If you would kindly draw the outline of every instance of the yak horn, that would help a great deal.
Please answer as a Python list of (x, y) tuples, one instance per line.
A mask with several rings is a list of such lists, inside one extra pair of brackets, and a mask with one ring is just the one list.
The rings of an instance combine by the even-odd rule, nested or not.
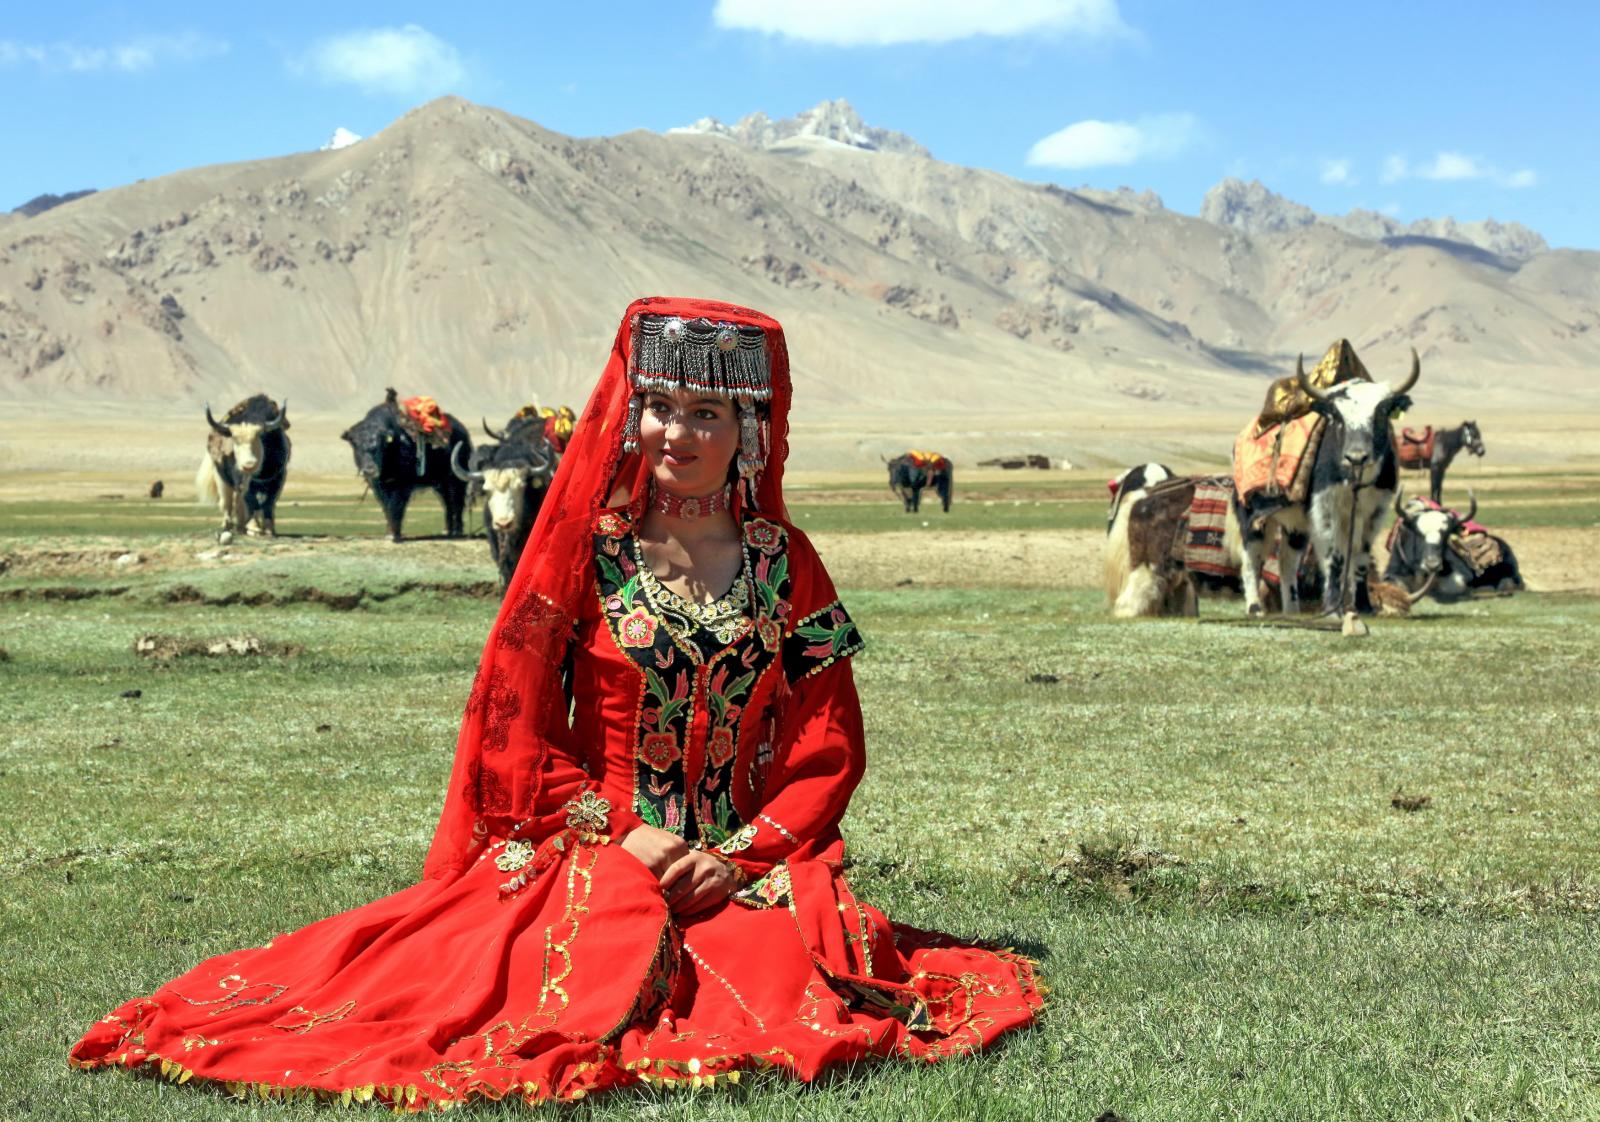
[(1429, 574), (1422, 587), (1415, 592), (1406, 594), (1409, 605), (1414, 605), (1429, 594), (1438, 580), (1438, 571), (1436, 570)]
[(1469, 486), (1469, 510), (1462, 522), (1473, 522), (1478, 509), (1478, 506), (1474, 491)]
[(463, 445), (459, 443), (453, 447), (450, 457), (451, 468), (455, 475), (464, 482), (482, 482), (484, 478), (484, 473), (468, 471), (462, 468), (459, 462), (459, 454)]
[(1415, 347), (1411, 348), (1412, 362), (1410, 371), (1405, 381), (1394, 390), (1394, 395), (1398, 396), (1408, 393), (1418, 380), (1420, 376), (1420, 360)]
[(280, 430), (286, 420), (287, 410), (287, 398), (285, 398), (277, 413), (276, 417), (269, 422), (265, 427), (266, 431), (275, 431)]
[(215, 420), (207, 402), (205, 412), (207, 421), (212, 429), (219, 435), (225, 438), (232, 438), (231, 429)]
[(1303, 359), (1303, 353), (1297, 357), (1297, 366), (1295, 380), (1298, 387), (1310, 398), (1314, 401), (1324, 401), (1328, 395), (1308, 381), (1304, 370)]
[(503, 432), (497, 432), (487, 424), (486, 418), (481, 418), (482, 427), (487, 435), (494, 440), (503, 442), (506, 438)]

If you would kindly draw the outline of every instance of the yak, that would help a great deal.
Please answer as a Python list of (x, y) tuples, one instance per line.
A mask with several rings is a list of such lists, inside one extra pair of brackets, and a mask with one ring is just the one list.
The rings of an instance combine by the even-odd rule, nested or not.
[(1526, 589), (1511, 545), (1474, 522), (1479, 504), (1469, 488), (1470, 507), (1465, 517), (1436, 503), (1414, 500), (1405, 504), (1398, 492), (1394, 503), (1397, 519), (1390, 541), (1390, 555), (1383, 579), (1414, 593), (1416, 599), (1429, 594), (1441, 602), (1453, 602), (1481, 592), (1508, 594)]
[(211, 430), (196, 476), (197, 500), (203, 504), (215, 500), (223, 519), (223, 530), (234, 533), (242, 531), (256, 536), (276, 536), (275, 507), (284, 485), (291, 447), (287, 433), (287, 400), (281, 408), (264, 394), (257, 394), (234, 406), (220, 423), (206, 404), (205, 415)]
[(497, 432), (484, 423), (484, 430), (499, 443), (486, 445), (473, 452), (470, 469), (460, 466), (460, 445), (452, 449), (451, 469), (459, 480), (481, 490), (485, 498), (483, 518), (491, 556), (499, 572), (502, 596), (508, 587), (559, 461), (559, 455), (548, 440), (543, 418), (515, 417), (503, 432)]
[[(1371, 615), (1373, 608), (1368, 582), (1373, 534), (1398, 487), (1398, 460), (1392, 435), (1391, 416), (1410, 406), (1409, 392), (1420, 378), (1420, 360), (1413, 348), (1411, 370), (1399, 385), (1361, 380), (1346, 381), (1324, 390), (1307, 381), (1302, 357), (1297, 366), (1295, 382), (1327, 424), (1312, 465), (1306, 501), (1296, 503), (1283, 494), (1262, 491), (1245, 499), (1235, 494), (1235, 515), (1242, 532), (1245, 555), (1242, 571), (1247, 614), (1257, 615), (1265, 611), (1258, 591), (1269, 529), (1281, 529), (1280, 561), (1285, 572), (1296, 571), (1308, 540), (1314, 547), (1322, 575), (1321, 611), (1326, 615), (1342, 612), (1346, 574), (1353, 578), (1355, 611)], [(1298, 593), (1292, 584), (1285, 589), (1285, 612), (1298, 612)]]
[(452, 415), (442, 414), (448, 430), (437, 447), (412, 423), (397, 398), (395, 389), (388, 389), (385, 401), (369, 410), (363, 419), (340, 435), (351, 447), (357, 471), (382, 505), (390, 541), (400, 542), (404, 517), (414, 488), (431, 487), (439, 496), (444, 508), (447, 537), (462, 537), (468, 485), (456, 475), (451, 463), (461, 447), (470, 454), (472, 444), (466, 428)]
[(919, 511), (921, 490), (927, 486), (932, 486), (940, 497), (944, 511), (949, 512), (953, 488), (953, 468), (948, 458), (942, 455), (926, 453), (907, 453), (886, 461), (890, 488), (903, 501), (905, 512), (910, 513)]

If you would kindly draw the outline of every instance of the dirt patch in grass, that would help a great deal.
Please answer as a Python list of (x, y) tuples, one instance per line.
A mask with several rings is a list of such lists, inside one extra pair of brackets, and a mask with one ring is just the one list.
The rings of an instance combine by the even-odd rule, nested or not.
[(310, 586), (296, 587), (281, 593), (265, 591), (249, 592), (235, 591), (220, 595), (210, 595), (193, 585), (181, 584), (162, 589), (155, 598), (161, 603), (197, 605), (212, 607), (256, 607), (307, 604), (318, 604), (335, 611), (352, 611), (370, 604), (380, 603), (413, 593), (422, 592), (464, 596), (476, 599), (488, 599), (499, 595), (499, 584), (494, 581), (458, 582), (406, 581), (389, 590), (372, 590), (362, 587), (348, 593), (332, 592)]
[(30, 588), (16, 588), (0, 590), (0, 602), (37, 601), (79, 601), (105, 597), (121, 597), (129, 591), (128, 586), (99, 587), (49, 586)]
[(1043, 530), (948, 533), (932, 527), (926, 530), (866, 534), (818, 533), (812, 539), (837, 585), (843, 587), (890, 588), (911, 580), (917, 588), (1024, 587), (1099, 587), (1104, 545), (1104, 533), (1076, 530)]
[(1101, 892), (1118, 901), (1131, 901), (1148, 875), (1155, 870), (1184, 865), (1180, 859), (1146, 844), (1119, 839), (1101, 841), (1081, 841), (1051, 868), (1051, 876), (1058, 883)]
[(206, 639), (152, 633), (138, 636), (133, 643), (134, 653), (140, 657), (162, 662), (188, 657), (294, 657), (302, 653), (303, 647), (297, 644), (282, 643), (247, 634), (207, 638)]

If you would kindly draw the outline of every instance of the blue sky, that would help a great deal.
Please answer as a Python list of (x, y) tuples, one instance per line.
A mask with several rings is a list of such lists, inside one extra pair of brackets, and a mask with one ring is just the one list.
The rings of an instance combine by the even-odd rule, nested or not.
[(1523, 221), (1556, 245), (1600, 249), (1600, 212), (1591, 201), (1600, 178), (1600, 5), (1413, 2), (1314, 4), (1180, 0), (704, 0), (681, 3), (318, 3), (281, 0), (261, 5), (75, 3), (8, 5), (0, 19), (0, 102), (8, 107), (0, 151), (0, 207), (10, 208), (39, 193), (115, 185), (199, 165), (315, 149), (340, 125), (367, 136), (419, 103), (449, 91), (577, 136), (666, 128), (709, 115), (730, 121), (757, 109), (785, 117), (829, 97), (846, 97), (869, 123), (910, 133), (941, 159), (1069, 186), (1155, 188), (1170, 208), (1194, 214), (1205, 191), (1227, 174), (1253, 179), (1327, 214), (1362, 206), (1408, 219), (1441, 215)]

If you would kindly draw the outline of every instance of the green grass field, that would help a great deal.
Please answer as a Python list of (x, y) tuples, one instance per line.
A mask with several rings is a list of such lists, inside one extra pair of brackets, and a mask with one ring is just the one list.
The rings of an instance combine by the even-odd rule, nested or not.
[[(840, 581), (871, 646), (855, 663), (866, 712), (871, 768), (846, 821), (856, 890), (900, 921), (1008, 942), (1037, 957), (1052, 992), (1044, 1022), (982, 1058), (927, 1068), (882, 1064), (802, 1087), (771, 1076), (707, 1093), (627, 1092), (536, 1115), (567, 1119), (1126, 1119), (1571, 1119), (1600, 1117), (1600, 708), (1600, 599), (1554, 593), (1422, 609), (1411, 621), (1379, 621), (1361, 643), (1301, 627), (1247, 625), (1229, 610), (1196, 622), (1113, 623), (1089, 588), (939, 589), (854, 588)], [(203, 564), (209, 515), (188, 505), (161, 509), (195, 521), (151, 527), (128, 502), (0, 505), (0, 549), (105, 547), (117, 534), (142, 548), (175, 531), (188, 535), (165, 561), (121, 572), (87, 561), (0, 571), (0, 687), (8, 732), (0, 756), (0, 805), (6, 807), (0, 904), (0, 1120), (317, 1119), (332, 1107), (248, 1102), (116, 1072), (70, 1073), (65, 1051), (97, 1016), (203, 959), (400, 889), (414, 880), (433, 825), (463, 702), (495, 600), (448, 589), (488, 577), (483, 548), (292, 542), (244, 548), (249, 564)], [(953, 510), (942, 530), (1098, 525), (1104, 504), (1089, 493), (983, 506), (983, 494)], [(802, 527), (866, 534), (905, 525), (893, 505), (796, 498)], [(143, 660), (132, 646), (146, 632), (191, 639), (252, 634), (278, 654)], [(312, 601), (224, 607), (169, 600), (179, 584), (211, 597), (302, 588), (379, 593), (351, 611)], [(1529, 504), (1530, 524), (1550, 526), (1594, 524), (1592, 504)], [(350, 533), (347, 506), (297, 512), (296, 531)], [(47, 599), (42, 588), (122, 591), (78, 600)], [(528, 1117), (525, 1107), (475, 1107), (476, 1118)], [(432, 499), (418, 499), (419, 531), (437, 528)]]

